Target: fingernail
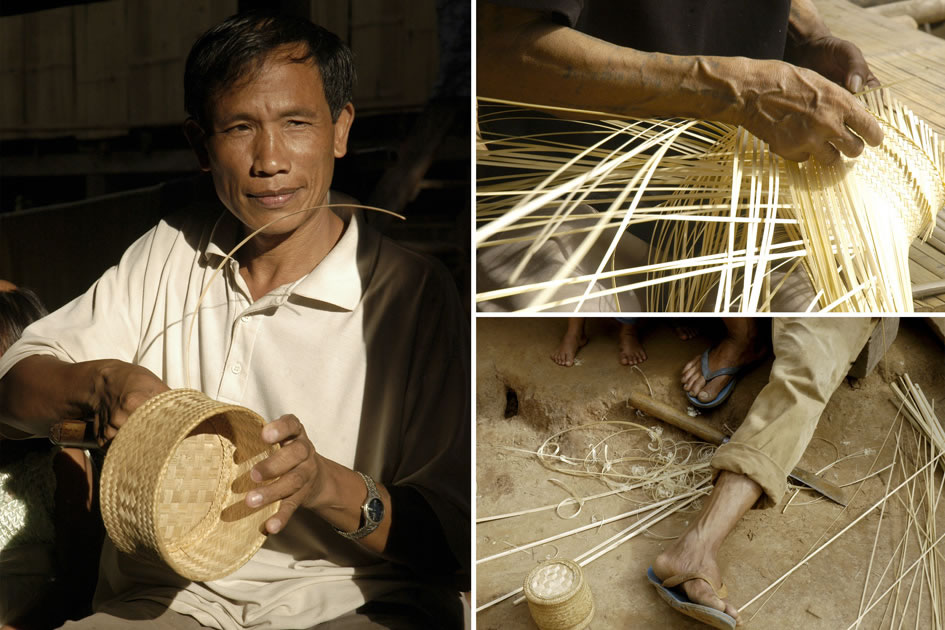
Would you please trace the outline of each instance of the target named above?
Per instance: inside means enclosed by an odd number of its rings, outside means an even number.
[[[277,434],[275,428],[268,427],[263,430],[263,439],[268,442],[272,442],[275,441]]]
[[[851,92],[855,93],[859,92],[863,84],[863,80],[861,76],[855,73],[850,79],[849,84]]]
[[[262,501],[262,494],[254,492],[247,495],[247,504],[252,507],[258,506]]]
[[[253,468],[250,473],[250,476],[252,480],[258,483],[262,481],[262,477],[260,472],[257,469]]]
[[[274,518],[267,521],[267,529],[270,533],[275,534],[280,530],[281,526],[281,522],[277,519]]]

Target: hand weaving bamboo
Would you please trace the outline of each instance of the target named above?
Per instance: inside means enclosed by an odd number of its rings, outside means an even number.
[[[687,120],[612,120],[578,123],[600,141],[581,146],[555,133],[518,136],[480,132],[477,162],[480,167],[500,167],[504,174],[478,180],[476,249],[481,257],[495,247],[513,251],[517,260],[499,289],[478,292],[480,306],[514,295],[524,310],[581,309],[589,299],[610,298],[615,310],[628,309],[630,291],[639,292],[647,310],[688,312],[704,310],[753,312],[776,310],[771,303],[789,277],[804,270],[815,293],[805,308],[825,311],[911,312],[913,308],[907,253],[912,239],[929,237],[936,214],[945,204],[945,142],[885,90],[864,93],[859,98],[882,125],[886,137],[880,147],[867,147],[861,156],[826,167],[813,160],[800,164],[784,160],[743,129],[719,123]],[[646,265],[618,265],[627,227],[644,222],[656,225]],[[565,261],[538,281],[524,281],[541,248],[563,237],[574,242]],[[515,104],[480,99],[480,122],[532,115]],[[597,247],[596,259],[584,260]],[[586,205],[592,199],[597,212]]]

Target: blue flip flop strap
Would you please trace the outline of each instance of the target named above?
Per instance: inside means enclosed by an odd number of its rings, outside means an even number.
[[[706,349],[702,355],[701,366],[703,378],[707,383],[712,380],[720,376],[729,375],[737,375],[743,370],[745,366],[740,366],[724,367],[714,371],[709,371],[709,349]]]

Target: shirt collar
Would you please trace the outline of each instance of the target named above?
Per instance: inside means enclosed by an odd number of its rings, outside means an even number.
[[[362,228],[359,212],[336,212],[345,222],[345,229],[338,241],[327,255],[313,270],[293,284],[285,287],[286,295],[297,295],[313,300],[334,305],[346,310],[354,310],[361,298],[363,290],[357,259],[359,238]],[[226,209],[214,224],[204,254],[205,260],[215,268],[239,242],[237,222]],[[236,261],[231,260],[230,265],[237,265]]]

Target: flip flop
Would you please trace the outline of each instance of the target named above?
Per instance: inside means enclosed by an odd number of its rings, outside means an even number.
[[[709,355],[710,349],[706,349],[702,355],[701,364],[701,369],[703,377],[706,383],[720,376],[729,375],[733,377],[719,393],[714,399],[708,402],[702,402],[687,392],[686,396],[690,403],[697,407],[704,409],[709,409],[714,408],[722,404],[729,396],[733,390],[737,379],[737,375],[749,366],[747,365],[728,367],[724,367],[714,371],[709,371]]]
[[[735,630],[736,622],[732,616],[709,606],[695,603],[688,598],[682,588],[677,588],[681,583],[694,579],[700,579],[705,580],[721,600],[728,596],[724,584],[718,590],[703,574],[687,574],[671,577],[664,581],[658,579],[651,566],[647,571],[647,577],[649,581],[656,589],[661,598],[676,611],[720,630]]]

